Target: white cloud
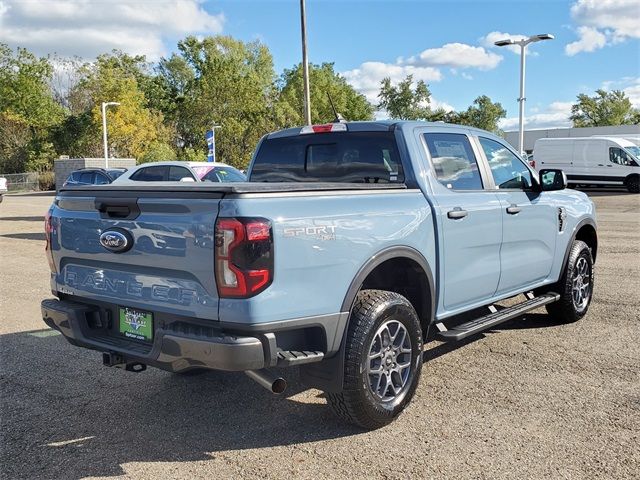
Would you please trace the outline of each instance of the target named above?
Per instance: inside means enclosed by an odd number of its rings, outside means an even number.
[[[89,59],[117,48],[131,54],[146,54],[149,60],[156,60],[167,52],[163,42],[169,37],[191,34],[216,34],[222,31],[225,19],[223,14],[212,15],[205,11],[200,0],[157,0],[153,2],[141,2],[134,0],[115,0],[100,2],[85,0],[2,0],[0,4],[0,41],[13,46],[25,47],[40,55],[55,53],[64,56],[78,56]]]
[[[409,59],[409,63],[424,66],[447,66],[457,68],[477,68],[483,70],[489,70],[494,68],[499,64],[503,57],[497,54],[488,51],[481,47],[458,43],[450,43],[438,48],[426,49],[418,55]]]
[[[378,103],[378,95],[380,88],[380,83],[384,78],[389,77],[393,84],[405,79],[407,75],[413,75],[414,81],[424,80],[425,82],[438,81],[442,79],[442,74],[440,70],[432,67],[419,67],[411,65],[407,65],[389,64],[381,62],[365,62],[355,69],[340,73],[355,89],[366,96],[369,101],[375,104]]]
[[[552,102],[543,112],[525,116],[525,129],[557,128],[568,127],[572,126],[569,118],[571,111],[572,102]],[[499,122],[499,126],[502,130],[507,131],[517,130],[519,125],[519,120],[517,116],[503,119]]]
[[[443,78],[441,67],[449,66],[453,75],[458,74],[458,69],[475,68],[481,70],[488,70],[496,67],[503,57],[479,47],[458,43],[450,43],[438,48],[431,48],[409,58],[399,57],[394,64],[375,61],[364,62],[359,67],[341,73],[351,85],[366,96],[368,100],[374,104],[378,102],[377,96],[380,89],[380,82],[388,76],[394,84],[400,81],[412,74],[414,81],[422,80],[428,83],[438,81]],[[471,79],[471,75],[461,72],[462,78]]]
[[[583,51],[590,52],[602,48],[606,45],[625,41],[630,38],[635,39],[640,38],[640,28],[638,28],[638,20],[640,16],[640,2],[636,0],[579,0],[571,6],[571,15],[578,26],[577,30],[579,36],[578,40],[569,44],[565,48],[566,54],[571,56]]]
[[[596,29],[586,26],[582,26],[578,28],[579,40],[568,44],[565,47],[565,53],[570,56],[573,56],[581,52],[592,52],[605,46],[607,42],[605,35]]]

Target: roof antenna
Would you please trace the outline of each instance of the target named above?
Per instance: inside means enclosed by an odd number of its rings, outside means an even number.
[[[327,92],[327,95],[332,109],[335,117],[332,123],[342,123],[346,122],[345,118],[339,113],[337,111],[332,100],[331,96],[329,92]]]

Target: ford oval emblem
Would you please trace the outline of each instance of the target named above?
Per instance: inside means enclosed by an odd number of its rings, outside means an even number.
[[[99,240],[101,245],[108,250],[117,253],[122,253],[132,248],[133,240],[130,234],[124,230],[120,229],[110,229],[103,232],[100,236]]]

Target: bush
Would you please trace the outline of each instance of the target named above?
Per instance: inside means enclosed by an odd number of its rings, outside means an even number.
[[[40,191],[44,191],[55,190],[55,177],[54,173],[49,171],[50,172],[44,172],[38,175],[38,186]]]

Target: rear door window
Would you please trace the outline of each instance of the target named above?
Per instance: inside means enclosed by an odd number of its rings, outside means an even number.
[[[424,137],[428,147],[437,180],[448,189],[457,190],[480,190],[484,188],[476,159],[467,136],[463,134],[441,133],[425,133]]]
[[[81,172],[79,179],[79,183],[87,184],[91,184],[93,183],[94,173],[92,172]]]
[[[154,167],[146,167],[139,170],[132,175],[130,179],[136,181],[167,181],[168,177],[168,166],[156,166]]]
[[[169,171],[168,181],[179,181],[183,178],[190,178],[196,180],[189,170],[183,167],[176,166],[170,166]]]
[[[100,173],[96,173],[95,175],[95,179],[94,183],[98,185],[110,184],[110,180],[104,175]]]
[[[404,173],[393,132],[329,132],[268,139],[263,141],[254,161],[251,173],[250,181],[259,182],[327,182],[350,183],[404,183]]]

